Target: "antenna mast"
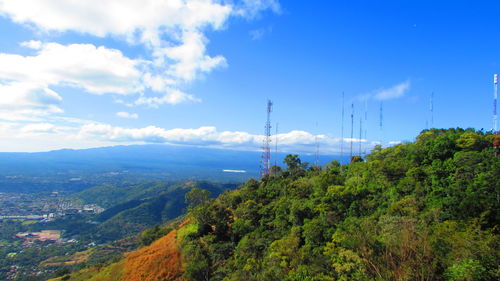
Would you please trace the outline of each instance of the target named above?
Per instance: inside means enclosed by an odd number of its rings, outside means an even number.
[[[434,126],[433,121],[434,123],[434,92],[431,93],[430,102],[430,112],[431,116],[430,127],[433,128]]]
[[[277,166],[278,150],[278,127],[279,123],[276,123],[276,128],[275,132],[276,130],[275,137],[275,161],[274,166]]]
[[[272,107],[273,103],[269,100],[268,99],[267,106],[267,119],[265,127],[265,132],[263,145],[261,169],[261,175],[262,177],[268,174],[269,174],[270,168],[270,154],[271,132],[271,123],[270,116],[272,111]]]
[[[382,146],[383,136],[383,104],[381,100],[380,105],[380,111],[379,120],[380,136],[380,143]]]
[[[315,160],[315,165],[318,166],[319,166],[319,145],[318,136],[316,133],[315,138],[316,147]],[[316,121],[316,128],[318,127],[318,123]]]
[[[493,130],[496,135],[498,129],[497,126],[497,107],[498,89],[498,74],[494,74],[494,91],[493,110]]]
[[[343,151],[344,133],[344,92],[342,92],[342,110],[341,127],[341,137],[340,144],[341,156],[340,161],[342,165],[342,163],[344,154]]]
[[[365,128],[364,132],[365,140],[368,140],[367,136],[367,132],[368,124],[367,119],[368,103],[368,99],[365,99],[365,105],[364,120]],[[364,156],[366,157],[367,152],[366,154],[367,145],[365,145],[364,150]]]
[[[359,156],[362,157],[362,141],[361,143],[362,137],[362,127],[363,129],[362,124],[363,126],[362,121],[362,117],[360,116],[360,122],[359,139]]]
[[[351,106],[351,130],[350,147],[350,161],[352,161],[353,153],[353,136],[354,130],[353,132],[354,126],[354,103],[352,103]]]

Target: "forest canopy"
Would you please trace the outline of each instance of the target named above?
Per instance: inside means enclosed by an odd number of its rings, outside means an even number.
[[[286,168],[273,168],[271,173],[260,180],[250,180],[237,190],[225,192],[216,199],[204,200],[190,211],[198,226],[197,231],[185,238],[182,247],[187,266],[185,276],[189,280],[500,280],[500,272],[498,264],[500,251],[498,235],[500,180],[500,164],[498,152],[493,146],[495,135],[469,129],[434,129],[423,131],[414,141],[383,149],[376,147],[366,160],[344,165],[334,161],[321,168],[302,163],[297,155],[291,155],[285,159]]]

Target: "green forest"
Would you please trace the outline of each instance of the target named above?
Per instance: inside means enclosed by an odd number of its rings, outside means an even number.
[[[365,161],[358,157],[346,166],[334,161],[323,167],[313,166],[302,162],[297,155],[286,156],[284,168],[272,167],[271,172],[260,180],[249,180],[241,188],[223,193],[216,199],[209,199],[202,194],[190,198],[204,199],[191,201],[190,214],[197,226],[197,231],[187,236],[181,245],[186,265],[185,277],[189,280],[283,280],[291,281],[334,280],[500,280],[499,256],[500,250],[498,235],[499,229],[500,159],[493,145],[495,135],[471,129],[434,129],[423,131],[414,141],[387,148],[375,147]]]

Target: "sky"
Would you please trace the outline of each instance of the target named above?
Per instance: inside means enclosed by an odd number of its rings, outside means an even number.
[[[385,146],[413,140],[423,130],[430,127],[442,128],[459,127],[492,130],[493,73],[500,72],[500,1],[356,1],[197,0],[0,0],[0,152],[32,152],[68,148],[75,149],[116,145],[158,143],[244,150],[259,150],[263,141],[267,99],[272,100],[272,146],[277,139],[279,150],[283,152],[314,153],[318,145],[320,154],[338,154],[343,140],[343,150],[348,151],[352,139],[356,151],[365,151],[380,143]],[[354,112],[351,131],[351,108]]]

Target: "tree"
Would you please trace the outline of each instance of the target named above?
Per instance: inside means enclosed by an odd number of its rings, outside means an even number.
[[[301,165],[301,160],[298,155],[294,155],[288,154],[285,158],[283,162],[287,165],[288,170],[294,170],[298,169]]]
[[[211,193],[207,190],[202,189],[197,187],[196,187],[192,189],[185,195],[186,202],[188,205],[190,210],[197,206],[209,199]]]
[[[310,164],[306,162],[302,164],[301,160],[298,155],[294,155],[288,154],[285,158],[283,162],[287,165],[287,172],[293,177],[303,176],[305,173],[305,168]]]

